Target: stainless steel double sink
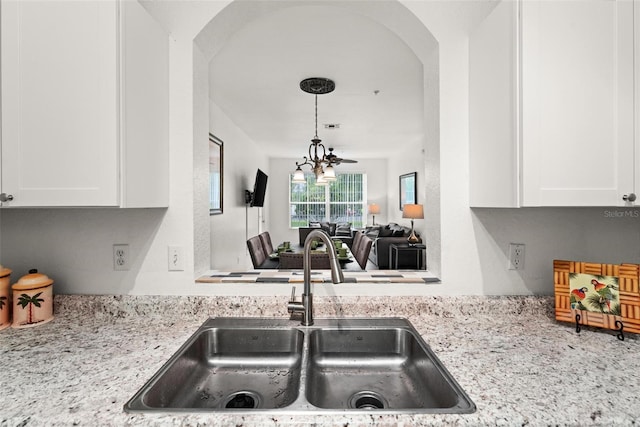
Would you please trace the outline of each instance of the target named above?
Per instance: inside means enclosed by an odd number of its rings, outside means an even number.
[[[400,318],[361,318],[317,319],[313,326],[301,326],[292,320],[259,318],[211,318],[204,323],[167,362],[123,407],[128,412],[219,412],[224,411],[310,413],[377,411],[387,413],[470,413],[475,411],[474,404],[408,321]]]

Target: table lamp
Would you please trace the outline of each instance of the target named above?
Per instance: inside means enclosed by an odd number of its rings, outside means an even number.
[[[373,220],[373,224],[371,225],[375,225],[375,215],[380,213],[380,209],[379,205],[375,203],[371,203],[368,207],[368,210],[371,215],[372,213]]]
[[[419,204],[405,204],[403,207],[403,218],[411,218],[411,233],[407,240],[410,246],[419,243],[419,240],[415,234],[414,229],[414,219],[424,219],[423,205]]]

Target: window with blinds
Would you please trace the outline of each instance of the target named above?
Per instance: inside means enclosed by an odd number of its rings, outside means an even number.
[[[324,221],[334,223],[349,222],[354,227],[362,227],[366,221],[366,174],[360,173],[342,173],[337,176],[337,179],[324,186],[316,185],[316,180],[314,174],[305,174],[306,183],[292,183],[293,175],[290,175],[290,191],[289,195],[290,205],[290,228],[307,227],[310,222],[320,222]]]

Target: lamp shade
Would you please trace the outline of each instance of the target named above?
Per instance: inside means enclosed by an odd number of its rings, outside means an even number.
[[[303,172],[300,167],[297,167],[297,168],[294,173],[293,178],[293,182],[296,183],[306,183],[306,180]]]
[[[315,185],[318,186],[328,186],[329,184],[329,183],[324,177],[324,173],[322,173],[316,178],[316,182]]]
[[[424,219],[423,205],[419,204],[405,204],[403,207],[403,218],[418,219]]]
[[[337,179],[334,168],[333,168],[330,163],[324,170],[324,180],[327,181],[333,181],[337,180]]]
[[[374,203],[373,203],[368,206],[368,212],[371,214],[375,215],[380,213],[380,207],[378,204]]]

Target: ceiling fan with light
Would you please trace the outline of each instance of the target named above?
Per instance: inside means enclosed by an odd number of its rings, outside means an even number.
[[[327,185],[329,182],[337,179],[333,165],[338,165],[341,163],[355,163],[355,160],[343,159],[336,156],[333,152],[333,148],[328,148],[328,155],[324,146],[318,136],[317,127],[318,123],[317,112],[317,95],[331,93],[335,88],[335,84],[332,80],[327,78],[314,77],[305,79],[300,82],[300,87],[304,92],[313,94],[315,97],[315,133],[312,139],[309,148],[309,157],[304,156],[304,161],[300,163],[296,162],[296,168],[292,181],[296,183],[305,183],[306,179],[300,166],[309,165],[312,169],[316,178],[316,185]]]
[[[341,158],[337,156],[337,155],[333,153],[334,148],[330,147],[328,148],[329,152],[330,153],[326,155],[326,157],[330,164],[337,165],[341,164],[342,163],[357,163],[357,160],[347,159]]]

